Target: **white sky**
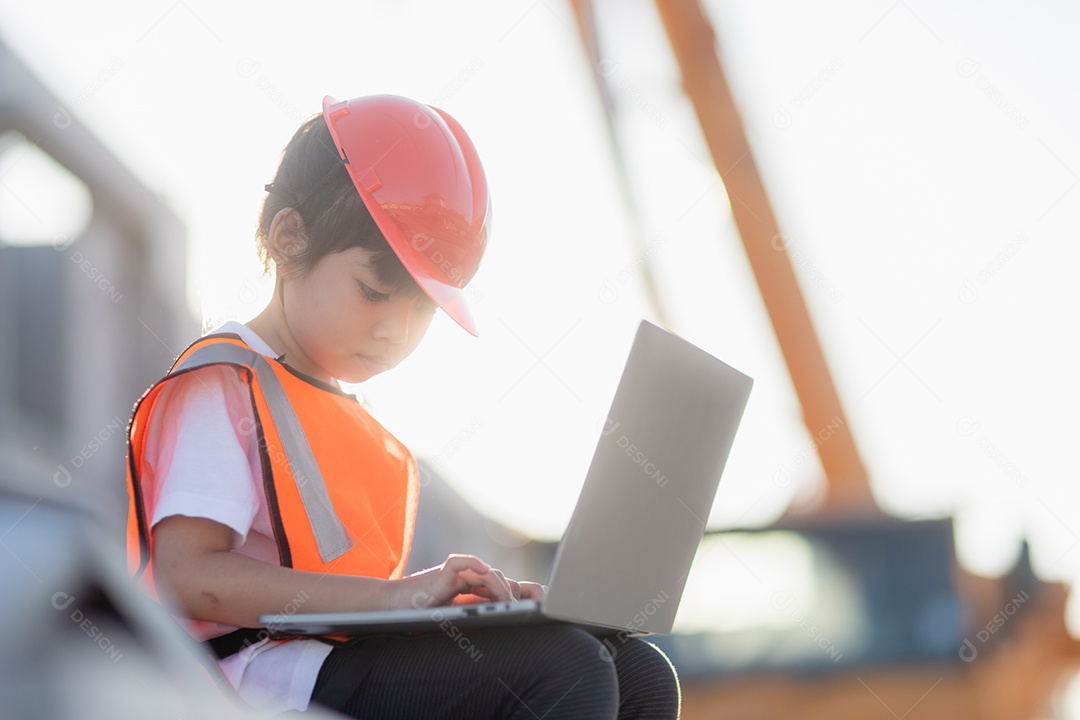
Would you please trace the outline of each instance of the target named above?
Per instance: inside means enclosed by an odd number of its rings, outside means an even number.
[[[1080,573],[1080,503],[1075,465],[1077,327],[1080,209],[1080,52],[1074,38],[1080,7],[1064,2],[828,2],[726,0],[710,4],[725,61],[760,165],[880,505],[901,517],[957,515],[960,558],[978,572],[998,572],[1011,562],[1022,534],[1032,540],[1036,570],[1046,577],[1074,580]],[[648,315],[592,87],[567,2],[539,2],[264,3],[160,2],[35,3],[0,0],[0,33],[69,108],[175,209],[189,227],[191,304],[210,323],[252,317],[270,290],[255,261],[252,236],[258,205],[279,153],[302,118],[319,110],[321,97],[393,92],[440,105],[460,120],[480,148],[494,193],[495,233],[472,294],[483,337],[476,342],[441,315],[416,355],[396,371],[361,388],[381,419],[420,454],[438,458],[458,489],[485,511],[536,535],[559,537],[572,508],[638,319]],[[651,3],[605,1],[600,17],[645,232],[676,331],[758,380],[711,518],[714,526],[766,524],[796,499],[811,498],[821,474],[766,315]]]

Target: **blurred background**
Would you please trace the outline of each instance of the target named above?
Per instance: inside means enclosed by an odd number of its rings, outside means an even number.
[[[282,147],[326,95],[402,94],[446,109],[466,127],[482,155],[494,195],[494,236],[469,293],[482,333],[474,340],[439,314],[420,350],[396,371],[352,389],[426,462],[426,534],[418,537],[414,564],[439,561],[449,549],[474,551],[539,575],[572,510],[639,319],[656,320],[756,379],[756,384],[714,507],[700,509],[710,528],[688,583],[674,636],[664,642],[684,675],[686,717],[865,717],[1076,718],[1080,710],[1072,674],[1080,606],[1067,592],[1080,575],[1080,493],[1072,443],[1079,432],[1075,272],[1080,268],[1080,53],[1074,40],[1080,9],[1073,3],[737,0],[689,3],[628,1],[322,3],[300,7],[248,2],[0,2],[0,468],[21,493],[84,508],[122,538],[125,427],[134,401],[200,331],[256,315],[272,291],[254,256],[254,219]],[[792,379],[807,349],[783,352],[751,254],[754,246],[794,273],[843,411],[819,423]],[[836,435],[850,436],[859,471],[837,476],[818,459]],[[741,124],[699,122],[703,104],[737,111]],[[733,187],[763,187],[773,219]],[[709,61],[723,67],[731,97],[717,89]],[[766,229],[753,237],[739,213]]]

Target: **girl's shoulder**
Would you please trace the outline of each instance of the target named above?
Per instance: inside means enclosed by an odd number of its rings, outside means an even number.
[[[226,363],[212,364],[190,368],[182,368],[179,359],[171,372],[159,382],[164,383],[160,393],[173,396],[177,399],[202,396],[221,397],[234,394],[244,387],[246,382],[243,374],[237,367]],[[227,321],[192,343],[181,355],[181,360],[191,353],[196,346],[205,346],[208,340],[217,338],[241,341],[247,347],[264,356],[274,358],[274,352],[253,330],[236,321]]]
[[[244,376],[238,368],[230,365],[209,365],[185,372],[169,378],[161,388],[153,408],[152,415],[162,417],[185,415],[226,415],[234,418],[251,416],[249,393]]]
[[[237,338],[253,350],[267,357],[276,357],[276,353],[254,330],[239,322],[230,320],[223,323],[213,330],[205,334],[202,339],[211,338],[217,336],[225,336]]]

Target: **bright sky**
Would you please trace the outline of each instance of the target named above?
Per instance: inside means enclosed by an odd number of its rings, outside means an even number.
[[[973,570],[998,573],[1013,560],[1021,535],[1032,540],[1036,570],[1046,577],[1073,580],[1080,572],[1080,497],[1073,442],[1080,433],[1076,368],[1080,209],[1080,52],[1074,38],[1080,7],[1069,3],[965,2],[727,0],[709,5],[731,82],[878,500],[887,511],[909,518],[956,514],[960,557]],[[471,295],[483,335],[477,342],[440,315],[419,351],[397,371],[360,388],[381,419],[419,453],[437,459],[456,487],[483,510],[531,533],[557,538],[568,519],[638,319],[649,317],[585,59],[568,8],[561,1],[321,3],[303,7],[199,0],[49,4],[0,0],[0,33],[75,114],[176,210],[190,229],[190,303],[209,325],[253,316],[269,294],[269,280],[260,278],[251,240],[258,206],[282,148],[303,118],[319,110],[322,95],[404,94],[445,108],[463,123],[481,151],[494,195],[494,236]],[[762,525],[813,494],[822,473],[713,169],[650,2],[599,2],[604,48],[647,240],[676,331],[758,380],[712,515],[713,526]]]

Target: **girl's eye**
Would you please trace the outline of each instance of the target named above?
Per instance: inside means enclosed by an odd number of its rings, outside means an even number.
[[[390,296],[388,294],[380,293],[361,281],[357,281],[357,283],[361,292],[366,299],[373,302],[380,302],[388,300]]]

